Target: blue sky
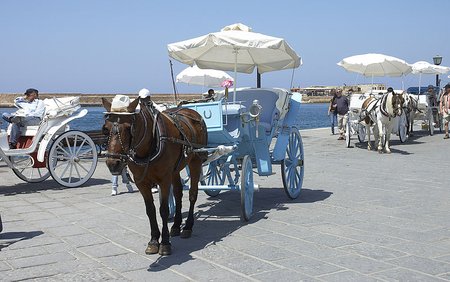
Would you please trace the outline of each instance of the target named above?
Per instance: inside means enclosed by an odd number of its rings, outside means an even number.
[[[154,93],[173,93],[170,72],[167,44],[188,39],[216,31],[229,24],[240,22],[252,27],[254,31],[273,36],[284,38],[303,59],[304,65],[294,71],[293,86],[328,85],[338,85],[360,83],[370,83],[370,79],[347,72],[335,64],[343,58],[362,53],[381,53],[401,58],[411,63],[421,60],[432,62],[432,57],[437,54],[443,56],[443,66],[450,66],[450,1],[444,0],[382,0],[372,1],[348,0],[246,1],[242,0],[214,1],[176,1],[59,0],[0,0],[0,93],[19,93],[32,86],[44,92],[101,93],[135,93],[144,86]],[[262,74],[262,86],[290,88],[291,84],[292,70]],[[238,74],[238,86],[255,86],[256,74]],[[385,83],[397,89],[401,88],[401,78],[375,78],[375,82]],[[182,93],[195,93],[206,89],[177,83],[178,91]],[[418,76],[410,75],[403,79],[406,87],[418,84]],[[423,86],[435,82],[434,75],[426,75],[422,77]],[[187,66],[173,61],[175,75]],[[442,79],[441,86],[449,81],[446,74]]]

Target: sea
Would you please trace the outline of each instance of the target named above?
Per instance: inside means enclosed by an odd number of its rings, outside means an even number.
[[[330,127],[330,122],[329,118],[327,114],[328,107],[328,103],[321,103],[319,104],[302,104],[300,108],[299,117],[300,115],[300,130],[305,129],[309,129],[326,127]],[[103,107],[84,107],[88,110],[88,114],[84,117],[70,122],[70,128],[75,130],[86,131],[101,130],[103,123],[104,111],[105,111]],[[13,108],[0,108],[1,113],[7,112],[8,113],[14,112],[17,109]],[[5,129],[7,126],[7,122],[3,121],[0,128]]]

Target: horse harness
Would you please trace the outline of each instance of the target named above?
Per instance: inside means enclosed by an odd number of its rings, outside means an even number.
[[[381,96],[381,101],[380,110],[381,114],[389,118],[389,121],[391,118],[395,118],[397,115],[394,111],[394,113],[392,116],[387,110],[387,99],[389,95],[388,94]],[[400,94],[396,94],[392,92],[392,95],[402,95]],[[403,109],[404,108],[400,109],[403,110]],[[401,114],[400,112],[400,114],[399,117]]]
[[[195,134],[192,134],[194,140],[190,141],[181,123],[187,126],[192,133],[194,129],[188,121],[190,119],[201,123],[201,119],[195,119],[187,117],[182,114],[178,113],[181,109],[177,109],[166,112],[161,112],[156,109],[150,101],[149,103],[145,103],[145,106],[150,114],[153,121],[152,136],[150,147],[154,146],[155,148],[146,158],[140,158],[135,155],[144,138],[140,138],[139,142],[135,146],[132,143],[133,138],[130,138],[130,141],[128,153],[108,153],[104,155],[109,158],[117,158],[124,162],[129,160],[139,166],[146,166],[146,170],[150,163],[160,158],[162,153],[164,150],[166,142],[176,143],[183,146],[183,154],[179,156],[176,168],[177,170],[184,156],[185,158],[196,149],[205,146],[200,144],[196,144]],[[165,125],[160,115],[164,115],[177,129],[180,132],[181,138],[177,138],[170,136],[164,136],[167,132]],[[142,136],[147,136],[148,125],[145,111],[142,110],[138,113],[132,113],[131,130],[131,136],[135,137],[135,123],[137,114],[141,114],[144,122],[144,132]],[[109,143],[113,134],[118,136],[118,138],[122,151],[126,152],[120,133],[119,126],[120,117],[114,122],[107,141]]]

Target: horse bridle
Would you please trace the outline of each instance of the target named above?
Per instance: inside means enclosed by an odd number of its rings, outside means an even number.
[[[112,123],[112,127],[110,131],[107,140],[107,142],[108,148],[113,136],[113,135],[117,135],[117,140],[118,138],[121,148],[121,152],[125,152],[123,153],[111,153],[107,152],[105,155],[107,158],[118,159],[122,162],[125,162],[129,160],[130,156],[129,157],[129,152],[125,153],[126,151],[122,137],[120,133],[119,125],[120,119],[120,115],[112,113],[108,113],[106,119],[107,120]],[[113,121],[109,120],[109,115],[113,115],[118,116],[117,121]],[[135,113],[131,114],[132,116],[132,120],[131,125],[133,128],[133,126],[135,119]],[[130,138],[128,146],[130,152],[132,138]],[[130,131],[133,132],[132,128]],[[130,134],[133,136],[133,133]]]
[[[107,140],[108,146],[111,141],[113,135],[117,135],[121,148],[121,153],[107,153],[104,155],[108,158],[118,159],[122,162],[126,162],[130,160],[139,165],[148,165],[148,161],[141,162],[136,160],[136,150],[140,147],[142,142],[144,138],[141,138],[137,144],[135,145],[132,144],[135,136],[135,127],[136,115],[139,114],[143,115],[144,127],[144,131],[142,136],[147,136],[147,120],[145,117],[145,111],[141,111],[127,114],[132,116],[131,122],[130,135],[131,135],[128,146],[128,153],[125,148],[124,143],[120,134],[119,126],[120,122],[120,114],[116,114],[112,112],[107,114],[106,120],[108,121],[109,115],[114,115],[118,117],[117,121],[113,121],[109,120],[113,124]],[[159,112],[155,109],[151,103],[149,105],[145,105],[150,112],[153,123],[153,138],[158,138],[159,135],[157,131],[157,116]]]

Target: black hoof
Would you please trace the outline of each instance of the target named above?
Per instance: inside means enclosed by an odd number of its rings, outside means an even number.
[[[150,241],[148,244],[147,249],[146,247],[145,253],[148,255],[153,254],[157,254],[159,250],[160,244],[156,241]]]
[[[171,246],[170,244],[166,245],[162,245],[162,243],[159,248],[159,255],[164,256],[172,255],[171,254]]]
[[[183,229],[182,233],[181,231],[181,235],[180,237],[184,239],[186,238],[190,238],[192,234],[192,230],[187,230]]]
[[[170,231],[170,236],[173,237],[180,236],[181,230],[180,232],[180,228],[176,228],[172,227]]]

